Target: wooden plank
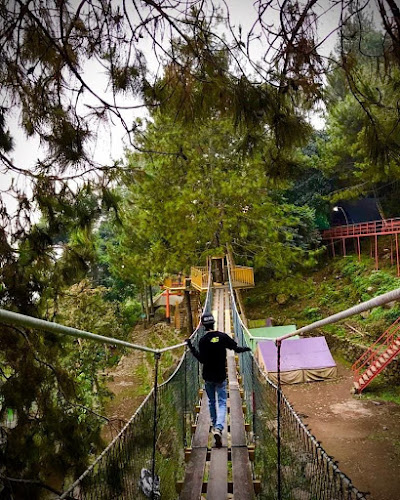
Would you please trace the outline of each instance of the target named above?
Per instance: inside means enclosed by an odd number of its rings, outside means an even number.
[[[226,500],[228,491],[227,488],[228,479],[227,470],[228,453],[227,444],[227,439],[226,424],[223,432],[222,439],[223,446],[220,448],[213,447],[211,451],[211,455],[209,477],[207,489],[207,500]]]
[[[192,448],[201,447],[207,447],[208,443],[208,439],[210,427],[210,420],[208,406],[208,398],[205,390],[202,395],[200,411],[198,418],[196,431],[192,441]]]
[[[201,497],[203,483],[203,479],[207,452],[207,448],[197,448],[192,450],[190,460],[186,468],[184,483],[179,499],[182,500],[199,500]]]
[[[238,498],[242,500],[250,500],[254,498],[254,489],[252,480],[251,469],[247,445],[242,404],[239,387],[236,377],[236,372],[235,359],[232,352],[228,357],[228,368],[231,412],[230,413],[230,427],[232,447],[231,453],[232,459],[233,481],[233,492],[234,498]]]
[[[231,351],[228,355],[228,371],[229,381],[230,403],[230,427],[232,447],[237,446],[246,446],[246,438],[243,413],[242,404],[239,388],[236,377],[236,369],[234,356]]]
[[[225,332],[230,335],[231,335],[232,331],[231,330],[231,316],[230,303],[230,299],[228,290],[225,290]]]
[[[254,499],[254,489],[251,472],[248,450],[247,447],[232,447],[232,459],[233,481],[233,492],[234,498],[237,498],[241,500],[250,500]]]
[[[195,434],[192,441],[192,450],[189,462],[186,469],[185,474],[184,484],[179,498],[182,500],[199,500],[202,492],[203,481],[207,452],[208,439],[210,426],[210,421],[208,407],[208,399],[205,391],[204,391]]]
[[[227,366],[228,370],[229,388],[234,387],[238,388],[239,390],[239,387],[236,374],[236,369],[234,356],[233,351],[228,350],[227,353]]]

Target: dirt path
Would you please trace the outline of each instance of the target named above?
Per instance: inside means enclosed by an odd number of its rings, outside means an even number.
[[[144,378],[147,377],[146,368],[146,354],[141,351],[128,351],[126,355],[122,356],[117,366],[109,371],[108,376],[107,388],[112,392],[113,398],[107,403],[105,411],[106,415],[110,420],[110,424],[104,427],[102,433],[103,438],[108,442],[112,440],[116,435],[129,420],[145,397],[148,391],[144,391],[141,386],[144,382]],[[145,345],[149,330],[141,330],[137,328],[134,335],[129,340],[139,344]],[[139,366],[142,366],[142,371],[138,373]],[[152,374],[152,367],[148,369]]]
[[[105,413],[111,423],[103,428],[102,435],[107,442],[111,441],[130,419],[152,388],[154,376],[154,364],[150,362],[145,352],[136,350],[127,352],[120,360],[117,366],[109,370],[107,387],[114,396],[106,405]],[[163,347],[181,343],[185,335],[177,332],[171,326],[160,323],[145,329],[138,325],[134,330],[129,340],[139,345],[146,345],[150,347]],[[183,353],[183,348],[179,350],[164,354],[165,362],[160,364],[160,381],[165,380],[173,371]]]
[[[361,491],[370,492],[370,500],[400,500],[400,406],[393,403],[370,401],[351,395],[352,375],[349,369],[338,363],[338,379],[330,382],[318,382],[288,386],[284,386],[284,393],[318,440],[322,442],[324,449],[338,461],[340,469],[352,479],[354,485]]]

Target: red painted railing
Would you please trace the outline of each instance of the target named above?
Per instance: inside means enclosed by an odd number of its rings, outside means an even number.
[[[400,233],[400,218],[395,218],[391,219],[386,219],[355,224],[349,225],[339,226],[326,230],[322,231],[322,238],[324,239],[361,236],[370,236],[374,235]]]
[[[384,362],[378,361],[381,365],[374,374],[374,376],[378,375],[391,360],[399,354],[399,346],[394,342],[400,338],[400,316],[363,354],[353,365],[352,369],[354,373],[354,381],[358,383],[364,372],[377,361],[390,348],[394,351]]]

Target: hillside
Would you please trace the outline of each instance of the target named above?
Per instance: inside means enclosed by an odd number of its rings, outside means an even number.
[[[268,282],[259,279],[255,288],[246,292],[245,298],[246,312],[251,326],[261,326],[267,317],[271,317],[274,325],[294,324],[301,327],[384,293],[400,287],[400,279],[395,274],[395,269],[384,263],[381,270],[375,271],[372,260],[364,257],[359,263],[355,256],[322,262],[317,270],[301,277],[295,276],[280,281]],[[400,316],[400,305],[393,303],[385,307],[380,307],[350,318],[340,323],[326,326],[314,333],[325,335],[333,354],[349,365],[353,363],[364,350],[372,343]],[[367,388],[365,397],[379,397],[400,403],[400,388],[399,361],[394,361],[390,367]]]
[[[398,424],[400,417],[400,391],[399,360],[395,361],[365,389],[361,396],[351,395],[353,380],[351,364],[400,314],[399,306],[391,303],[389,308],[381,308],[352,317],[337,325],[329,325],[315,333],[325,335],[338,367],[338,378],[330,381],[284,386],[283,390],[295,410],[328,453],[334,457],[342,471],[350,477],[356,487],[362,491],[369,491],[374,500],[391,500],[398,497],[398,475],[400,467],[400,430]],[[295,323],[300,327],[400,286],[400,280],[388,266],[379,271],[374,271],[372,261],[365,259],[359,263],[355,258],[350,257],[324,262],[318,270],[302,278],[292,278],[283,282],[266,284],[262,282],[246,294],[247,314],[250,319],[250,326],[261,326],[267,317],[272,317],[274,325]]]

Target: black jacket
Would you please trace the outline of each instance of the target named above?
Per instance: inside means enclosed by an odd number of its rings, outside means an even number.
[[[235,341],[228,335],[222,332],[212,330],[205,333],[205,335],[200,339],[198,351],[191,343],[190,340],[187,342],[190,349],[193,354],[203,366],[203,377],[205,381],[220,383],[226,379],[226,349],[231,349],[238,353],[248,351],[251,349],[247,347],[239,347]]]

